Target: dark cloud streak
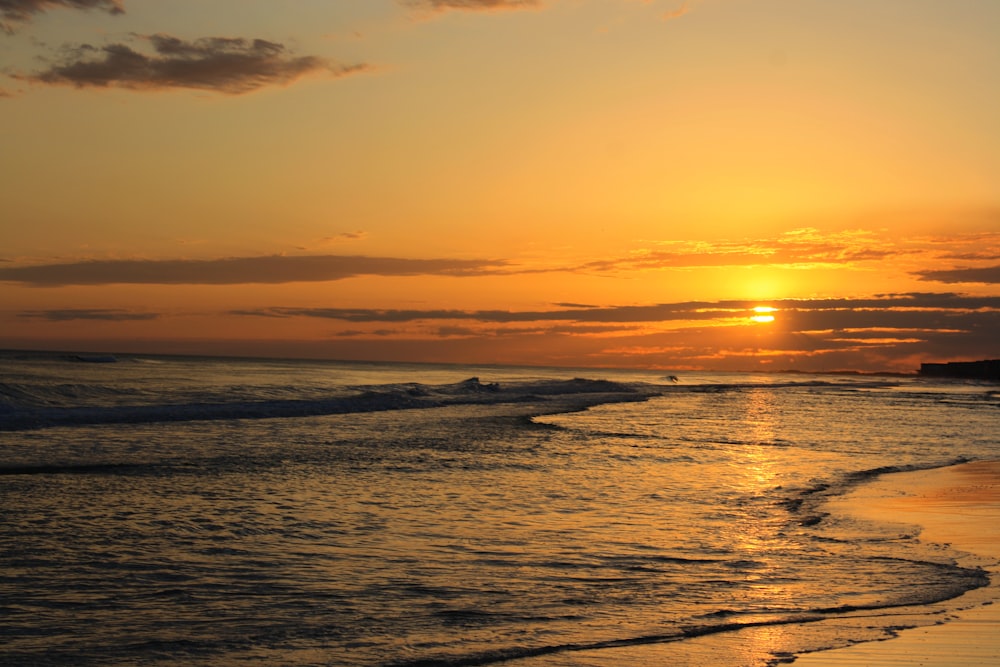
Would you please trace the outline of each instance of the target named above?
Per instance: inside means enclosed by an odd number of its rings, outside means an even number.
[[[426,320],[466,320],[495,323],[551,321],[604,322],[637,322],[702,319],[713,319],[720,316],[720,309],[702,310],[712,304],[668,304],[648,306],[633,306],[542,311],[522,311],[478,310],[474,311],[444,310],[345,309],[341,308],[272,308],[248,311],[235,311],[234,314],[273,317],[305,317],[331,319],[357,323],[372,322],[402,323]],[[741,301],[739,309],[746,310],[753,306]]]
[[[211,90],[234,95],[252,92],[265,86],[289,84],[306,75],[325,71],[334,76],[343,76],[368,69],[366,65],[345,66],[332,64],[316,56],[294,56],[281,44],[260,39],[213,37],[188,41],[165,34],[137,36],[151,45],[153,54],[145,53],[126,43],[113,43],[98,47],[86,44],[68,49],[62,60],[41,71],[15,77],[35,83],[103,88],[116,87],[134,90],[163,90],[179,88]]]
[[[96,9],[105,11],[110,14],[121,14],[125,12],[121,0],[0,0],[0,28],[7,32],[13,32],[15,25],[28,22],[36,15],[44,13],[50,9],[67,8],[67,9],[86,10]]]
[[[957,294],[914,292],[866,298],[781,300],[768,302],[776,309],[774,323],[754,325],[750,320],[756,301],[679,302],[639,306],[568,308],[546,311],[380,310],[376,309],[282,308],[230,312],[235,315],[339,320],[348,326],[332,336],[327,354],[336,358],[451,360],[474,361],[486,355],[503,363],[570,364],[588,363],[649,368],[773,369],[788,368],[811,371],[856,370],[862,369],[913,372],[922,360],[994,358],[996,351],[996,331],[1000,330],[1000,296],[970,296]],[[685,321],[681,326],[655,326],[655,322]]]
[[[30,319],[40,319],[55,322],[60,322],[76,320],[121,321],[141,321],[158,319],[160,314],[152,313],[133,312],[117,309],[53,309],[49,310],[32,310],[19,313],[20,317]]]
[[[333,281],[364,275],[397,276],[433,275],[470,276],[504,272],[505,261],[453,259],[417,259],[330,255],[270,256],[200,260],[97,260],[57,264],[11,267],[0,267],[0,282],[13,282],[36,287],[49,287],[73,285],[138,284],[191,284],[214,285],[243,284],[279,284],[283,283]]]
[[[432,320],[462,320],[489,323],[513,323],[522,322],[631,323],[710,320],[746,317],[759,301],[728,300],[713,302],[696,301],[642,306],[622,306],[571,308],[541,311],[463,310],[419,310],[274,307],[256,310],[232,311],[237,315],[272,317],[304,317],[330,319],[356,323],[401,323]],[[949,293],[913,293],[866,299],[821,299],[772,301],[768,303],[778,309],[778,316],[784,320],[794,319],[800,328],[891,327],[954,326],[954,319],[975,310],[992,309],[1000,310],[1000,297],[970,297]]]
[[[1000,284],[1000,266],[971,268],[944,270],[923,271],[916,273],[922,281],[949,283],[971,283]]]

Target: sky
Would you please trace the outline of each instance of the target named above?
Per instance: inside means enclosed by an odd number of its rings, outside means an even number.
[[[698,370],[915,371],[922,362],[1000,358],[1000,7],[993,0],[0,0],[0,348],[133,353],[221,354],[367,360]]]

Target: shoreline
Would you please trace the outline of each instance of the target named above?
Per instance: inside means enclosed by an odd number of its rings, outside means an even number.
[[[978,461],[935,469],[888,474],[854,489],[845,496],[828,500],[825,509],[871,521],[919,526],[921,542],[943,544],[964,554],[962,564],[985,569],[992,579],[989,586],[971,591],[958,599],[958,603],[966,602],[968,606],[950,614],[939,624],[901,630],[896,637],[795,656],[794,663],[803,667],[889,667],[901,665],[932,665],[936,667],[970,667],[974,665],[1000,664],[1000,461]]]
[[[962,567],[981,568],[990,576],[990,584],[969,591],[958,597],[924,606],[903,607],[887,612],[898,619],[898,627],[884,627],[885,610],[867,631],[857,622],[868,614],[863,610],[840,617],[802,619],[785,623],[753,624],[676,641],[666,638],[613,646],[596,646],[510,660],[510,664],[528,667],[596,667],[673,664],[699,667],[712,665],[789,664],[805,667],[895,667],[921,665],[929,667],[967,667],[1000,664],[1000,461],[979,461],[934,468],[881,474],[851,488],[844,496],[833,496],[824,501],[821,509],[832,514],[844,514],[879,523],[904,525],[908,531],[919,532],[919,542],[946,549]],[[839,638],[839,648],[829,648],[828,639],[816,640],[817,633]]]

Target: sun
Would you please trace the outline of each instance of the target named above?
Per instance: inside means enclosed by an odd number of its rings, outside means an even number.
[[[775,317],[772,313],[777,312],[778,309],[770,306],[757,306],[752,309],[754,315],[749,319],[756,323],[770,323],[775,321]]]

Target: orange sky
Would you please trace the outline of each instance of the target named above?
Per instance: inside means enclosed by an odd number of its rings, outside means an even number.
[[[357,359],[721,369],[914,370],[920,362],[998,357],[1000,317],[1000,5],[992,0],[843,2],[795,0],[384,0],[277,3],[272,0],[118,0],[36,1],[0,11],[0,113],[4,158],[0,163],[0,347],[133,352],[233,353]],[[759,305],[775,307],[773,323],[750,320]]]

